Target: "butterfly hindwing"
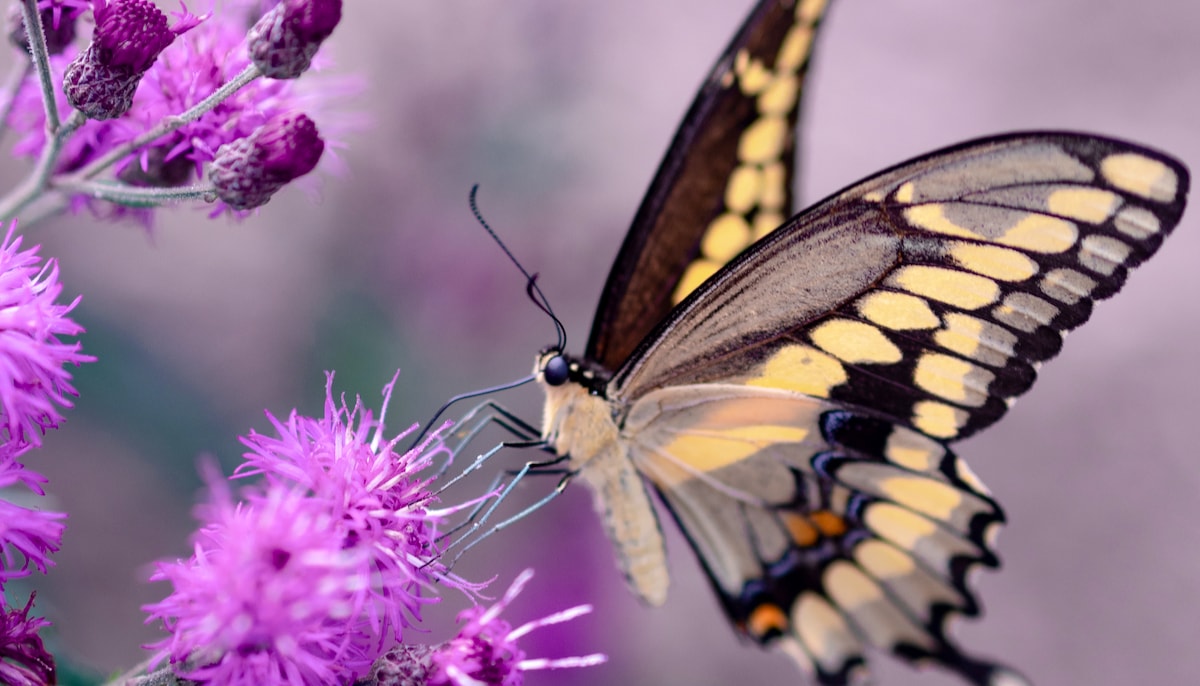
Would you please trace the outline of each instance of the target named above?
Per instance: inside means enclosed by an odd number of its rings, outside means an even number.
[[[609,369],[617,369],[655,325],[694,287],[757,238],[778,227],[791,213],[795,166],[795,129],[803,84],[816,30],[825,12],[825,0],[763,0],[758,3],[706,79],[676,135],[636,215],[604,288],[585,356]]]
[[[946,624],[953,614],[976,615],[980,607],[965,582],[968,571],[976,565],[995,566],[998,562],[988,543],[1004,516],[981,484],[941,442],[875,417],[847,411],[830,402],[783,390],[727,384],[668,387],[649,394],[633,405],[626,422],[634,465],[651,481],[691,542],[730,620],[746,637],[782,648],[817,675],[822,684],[844,684],[865,670],[864,648],[884,649],[910,660],[933,659],[979,684],[998,683],[997,674],[1013,675],[1007,669],[964,655],[946,635]]]
[[[1034,380],[1036,364],[1058,353],[1063,334],[1089,318],[1093,301],[1111,296],[1123,285],[1128,270],[1151,256],[1181,217],[1188,185],[1187,170],[1169,157],[1128,143],[1079,134],[1030,132],[971,142],[906,163],[859,184],[800,215],[750,249],[699,288],[649,338],[615,378],[613,396],[632,399],[666,385],[726,382],[790,389],[875,413],[939,439],[955,440],[993,423]]]

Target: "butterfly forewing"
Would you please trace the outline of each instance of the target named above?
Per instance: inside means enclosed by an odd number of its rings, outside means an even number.
[[[611,396],[630,400],[667,385],[726,382],[787,389],[857,407],[940,439],[958,439],[993,423],[1033,381],[1035,365],[1059,352],[1063,334],[1089,318],[1093,300],[1109,297],[1123,285],[1128,269],[1149,258],[1176,224],[1183,210],[1189,175],[1178,162],[1151,150],[1114,140],[1069,133],[1030,133],[976,141],[916,159],[859,184],[789,221],[786,226],[751,248],[698,289],[650,337],[615,377]]]
[[[795,128],[803,82],[815,34],[825,10],[825,0],[764,0],[756,6],[703,84],[678,131],[638,211],[605,286],[585,356],[611,370],[623,363],[647,334],[684,296],[756,239],[777,228],[791,214],[795,164]]]

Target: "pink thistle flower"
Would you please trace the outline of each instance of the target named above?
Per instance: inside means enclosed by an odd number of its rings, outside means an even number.
[[[72,404],[68,397],[78,395],[70,383],[71,375],[64,369],[64,365],[95,361],[93,357],[82,354],[79,342],[64,343],[59,336],[78,336],[84,329],[67,316],[79,302],[79,297],[65,305],[56,304],[62,288],[58,281],[58,264],[53,258],[42,263],[37,253],[40,246],[21,251],[21,237],[14,237],[15,222],[12,222],[0,247],[0,413],[6,440],[39,445],[45,430],[57,427],[63,419],[58,408],[70,408]]]
[[[565,622],[592,611],[591,605],[581,605],[522,625],[514,629],[498,616],[513,602],[534,574],[527,569],[518,576],[500,601],[487,608],[476,606],[460,614],[459,621],[466,622],[455,638],[435,648],[429,658],[431,668],[426,681],[427,686],[522,686],[525,672],[536,670],[592,666],[604,663],[608,659],[602,654],[553,659],[543,658],[528,659],[517,643],[520,638],[537,628]]]
[[[163,601],[144,607],[150,614],[148,622],[160,620],[172,636],[149,647],[156,650],[155,663],[168,656],[175,672],[188,679],[230,686],[258,686],[262,684],[318,685],[346,682],[367,669],[371,661],[363,631],[359,630],[362,599],[358,586],[364,551],[344,548],[344,530],[328,507],[299,490],[279,486],[248,494],[245,502],[235,504],[227,486],[213,468],[207,477],[214,496],[201,513],[205,523],[196,540],[190,560],[159,564],[151,579],[171,581],[174,591]]]
[[[480,588],[448,573],[439,556],[436,540],[437,526],[448,514],[476,504],[476,499],[451,508],[432,509],[435,499],[428,489],[432,477],[422,475],[446,449],[441,440],[442,427],[413,449],[398,454],[397,446],[415,427],[385,441],[383,419],[396,378],[385,387],[381,418],[376,421],[358,398],[353,408],[333,400],[331,373],[327,378],[324,418],[306,418],[293,411],[284,422],[267,413],[278,438],[253,433],[241,440],[250,450],[235,475],[262,474],[270,484],[295,484],[329,505],[343,524],[346,548],[364,551],[369,560],[370,581],[363,587],[371,598],[366,607],[373,631],[382,638],[390,633],[399,641],[402,628],[419,619],[421,606],[437,600],[422,593],[434,582],[471,592]]]
[[[32,593],[24,608],[19,610],[0,603],[0,682],[8,686],[43,686],[56,683],[56,669],[53,656],[46,650],[37,632],[50,623],[42,618],[29,616],[34,600]]]
[[[31,566],[44,574],[53,563],[49,558],[50,554],[60,549],[64,527],[61,521],[67,517],[65,513],[34,510],[0,499],[0,589],[8,579],[29,575]],[[5,489],[21,484],[38,495],[45,494],[40,485],[46,482],[45,477],[27,469],[16,459],[28,446],[14,449],[12,442],[0,447],[0,489]]]

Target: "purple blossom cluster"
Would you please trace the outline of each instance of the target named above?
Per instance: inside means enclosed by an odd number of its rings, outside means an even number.
[[[54,564],[49,556],[60,548],[66,515],[30,506],[45,494],[46,477],[24,466],[24,456],[39,445],[45,430],[57,427],[63,419],[59,409],[71,407],[70,397],[76,394],[64,365],[76,365],[94,359],[80,352],[79,342],[66,342],[59,337],[78,335],[83,330],[68,316],[79,300],[63,305],[58,302],[61,292],[55,260],[42,261],[38,254],[39,245],[22,251],[22,238],[15,237],[12,223],[0,245],[0,461],[0,592],[5,592],[8,581],[37,572],[44,573]],[[33,600],[32,595],[22,608],[0,602],[0,683],[18,685],[51,683],[54,673],[54,659],[46,652],[36,632],[49,622],[29,615]]]
[[[423,607],[439,601],[434,584],[476,598],[484,585],[470,583],[449,572],[441,560],[437,533],[446,517],[495,494],[440,509],[431,487],[437,464],[451,457],[442,437],[448,424],[430,433],[413,448],[401,451],[398,446],[416,427],[385,440],[383,419],[395,380],[386,387],[379,420],[357,398],[353,406],[334,398],[329,374],[323,416],[315,419],[292,412],[283,420],[267,414],[274,431],[269,435],[252,432],[241,440],[248,450],[231,479],[260,478],[242,489],[238,501],[213,467],[207,467],[211,498],[198,512],[202,522],[189,559],[160,563],[152,579],[170,582],[173,590],[164,600],[146,607],[150,622],[160,622],[170,635],[152,646],[155,663],[166,659],[175,675],[207,684],[237,686],[268,684],[310,685],[348,683],[371,672],[379,683],[381,671],[404,675],[408,683],[516,686],[530,669],[597,664],[603,657],[527,660],[515,641],[534,627],[568,620],[591,609],[578,608],[514,629],[497,617],[529,579],[523,575],[495,606],[468,610],[459,618],[466,623],[459,636],[434,649],[402,644],[406,629],[421,622]]]
[[[279,187],[314,168],[325,146],[313,127],[312,136],[287,139],[292,146],[282,151],[270,133],[306,113],[318,117],[326,101],[296,83],[297,73],[284,79],[256,69],[255,64],[299,52],[307,56],[302,71],[307,69],[321,42],[331,33],[341,15],[341,0],[290,0],[265,8],[256,0],[225,0],[216,14],[192,15],[184,5],[172,22],[149,0],[41,0],[43,23],[48,36],[74,30],[83,5],[91,8],[96,23],[90,43],[68,42],[51,50],[48,60],[55,110],[79,116],[56,131],[48,122],[45,93],[36,74],[30,74],[13,95],[6,125],[18,135],[11,151],[18,156],[42,161],[51,142],[58,148],[44,191],[58,194],[72,211],[87,210],[105,219],[132,218],[149,226],[154,208],[173,199],[200,198],[219,201],[213,214],[244,211],[260,205]],[[249,144],[262,140],[274,140],[273,156],[292,155],[303,161],[283,166],[290,174],[244,180],[262,200],[252,205],[204,183],[208,165],[220,161],[220,148],[238,143]],[[272,17],[285,28],[286,47],[257,41],[252,52],[247,32],[262,12],[260,23]],[[113,191],[107,187],[86,185],[103,172],[130,189],[180,189],[176,195]],[[28,40],[23,31],[12,40]],[[188,184],[202,184],[185,193]]]

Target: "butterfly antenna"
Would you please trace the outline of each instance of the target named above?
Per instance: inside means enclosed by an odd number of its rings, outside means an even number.
[[[565,350],[566,340],[566,332],[565,328],[550,306],[548,300],[536,283],[537,274],[531,275],[516,258],[510,250],[486,221],[478,208],[476,197],[480,185],[476,184],[472,187],[469,197],[469,201],[472,212],[479,223],[502,249],[511,261],[527,279],[526,293],[535,305],[550,317],[554,324],[558,340],[556,347],[560,351]]]

